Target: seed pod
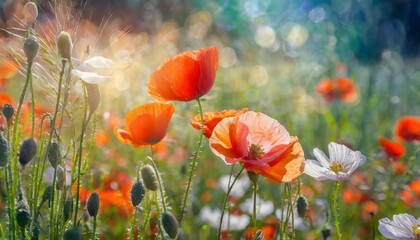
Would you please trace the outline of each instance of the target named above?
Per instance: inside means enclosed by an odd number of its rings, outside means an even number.
[[[92,84],[86,83],[87,97],[88,104],[89,106],[90,114],[92,114],[95,112],[99,105],[101,100],[101,96],[99,88],[97,84]]]
[[[48,149],[47,156],[48,154],[48,159],[51,165],[54,169],[56,168],[60,161],[60,149],[58,144],[55,140],[53,141],[52,141],[50,146]]]
[[[14,109],[12,105],[10,104],[4,104],[2,108],[2,112],[7,121],[9,122],[12,117],[14,113]]]
[[[9,160],[9,147],[7,139],[4,137],[2,132],[0,132],[0,167],[5,167],[7,164]]]
[[[62,31],[58,37],[57,41],[57,45],[58,51],[61,57],[68,60],[69,61],[71,61],[71,57],[72,47],[73,47],[71,38],[69,34],[69,33]]]
[[[90,196],[87,202],[87,205],[86,205],[89,215],[93,217],[97,216],[99,208],[100,202],[100,198],[98,194],[99,193],[93,192]]]
[[[24,166],[30,162],[35,156],[37,152],[37,145],[34,139],[33,138],[29,138],[27,139],[26,139],[22,142],[19,155],[19,163],[23,166]]]
[[[178,222],[176,218],[169,212],[165,212],[161,215],[161,219],[162,225],[165,231],[169,236],[171,239],[175,239],[177,237],[178,233]]]
[[[71,218],[71,199],[67,199],[65,202],[63,210],[64,223],[65,222]]]
[[[79,229],[77,228],[73,228],[69,229],[65,232],[63,240],[82,240],[82,235]]]
[[[322,228],[321,234],[322,232],[323,239],[328,239],[331,235],[331,229],[329,228],[324,228],[323,230]]]
[[[152,191],[156,191],[158,188],[157,177],[154,170],[153,170],[152,166],[151,166],[147,164],[141,170],[141,174],[143,182],[144,183],[146,188]]]
[[[50,200],[50,199],[52,195],[53,187],[54,186],[50,185],[46,187],[43,193],[42,200],[42,202],[44,202],[48,200]]]
[[[39,48],[39,44],[38,42],[35,38],[31,37],[30,37],[25,40],[23,48],[28,62],[33,62],[34,59],[37,55]]]
[[[66,174],[65,170],[61,165],[57,166],[56,171],[57,177],[57,181],[56,186],[57,190],[62,190],[66,184]]]
[[[29,207],[26,202],[25,200],[21,200],[17,203],[16,214],[16,221],[21,228],[25,228],[28,223],[30,222],[31,218],[29,211]]]
[[[142,201],[144,197],[145,193],[144,187],[140,181],[138,181],[134,183],[131,189],[131,201],[133,206],[135,206],[139,205]]]
[[[306,198],[302,196],[299,196],[297,199],[297,212],[299,217],[304,218],[306,215],[308,204]]]
[[[38,10],[36,4],[32,2],[27,2],[24,6],[22,10],[22,12],[24,17],[23,21],[28,25],[30,25],[34,23],[38,15]]]
[[[259,175],[259,174],[249,171],[247,171],[248,176],[251,181],[255,184],[258,183]]]

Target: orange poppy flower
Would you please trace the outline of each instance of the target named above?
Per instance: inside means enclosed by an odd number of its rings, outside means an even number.
[[[148,91],[150,96],[160,101],[190,101],[198,98],[208,93],[213,85],[215,79],[216,71],[218,67],[218,49],[215,47],[208,47],[193,51],[188,51],[177,55],[167,60],[156,69],[149,78],[148,85]]]
[[[220,121],[227,117],[232,117],[243,113],[248,111],[247,107],[242,109],[243,110],[236,110],[232,109],[226,110],[219,112],[206,112],[203,114],[204,120],[204,135],[208,138],[210,138],[211,134],[212,134],[213,130]],[[191,123],[194,128],[198,130],[202,129],[201,128],[201,115],[197,115],[192,118]]]
[[[170,120],[175,109],[172,104],[153,103],[142,105],[130,111],[125,118],[125,129],[115,129],[114,132],[119,141],[127,144],[131,144],[135,147],[145,145],[152,145],[157,143],[165,137]]]
[[[384,137],[380,137],[379,139],[379,143],[380,145],[383,149],[388,157],[394,159],[398,159],[404,155],[405,153],[405,149],[404,145],[397,141],[392,141]]]
[[[261,231],[264,236],[264,240],[270,240],[275,239],[276,230],[276,225],[267,225],[255,231],[257,232],[258,230]],[[254,239],[254,228],[250,228],[246,230],[245,235],[245,239]]]
[[[0,64],[0,87],[3,87],[7,79],[9,79],[13,77],[17,74],[18,70],[18,66],[15,60],[8,60]]]
[[[396,125],[395,130],[396,135],[402,139],[408,141],[420,141],[420,117],[416,116],[406,116],[399,119]]]
[[[0,107],[1,107],[5,104],[9,104],[14,105],[12,98],[9,96],[10,95],[4,92],[1,92],[0,95]]]
[[[347,103],[352,103],[356,101],[358,97],[358,92],[356,87],[353,81],[347,78],[339,78],[335,79],[326,79],[322,80],[318,83],[316,87],[316,91],[322,95],[326,100],[326,101],[330,102],[336,99],[340,100]]]
[[[418,179],[417,179],[408,184],[400,193],[400,197],[408,207],[412,207],[420,203],[420,178]]]
[[[210,145],[212,152],[224,160],[226,164],[233,164],[239,162],[249,171],[260,174],[277,183],[288,182],[302,174],[304,169],[304,153],[301,146],[298,142],[296,137],[290,136],[286,129],[277,121],[264,114],[250,111],[237,116],[223,119],[214,129],[210,139]]]

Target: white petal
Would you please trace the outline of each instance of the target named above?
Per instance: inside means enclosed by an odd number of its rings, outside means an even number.
[[[328,146],[329,152],[329,156],[331,161],[335,161],[339,163],[343,163],[346,164],[346,160],[347,160],[349,155],[352,151],[347,147],[345,145],[334,143],[336,142],[330,142]]]
[[[348,174],[350,174],[354,172],[358,167],[365,163],[366,157],[363,155],[358,151],[356,152],[351,152],[350,156],[349,157],[350,160],[346,163],[348,163],[348,165],[344,167],[346,168]]]
[[[306,160],[305,162],[305,166],[304,173],[314,178],[319,181],[321,181],[329,179],[333,180],[337,180],[337,175],[333,172],[326,168],[322,166],[321,165],[318,161],[312,160]]]
[[[93,72],[86,72],[77,70],[73,70],[72,73],[84,81],[91,84],[98,84],[106,81],[110,79],[112,78],[110,76],[98,75],[97,73]]]
[[[82,63],[84,67],[86,67],[94,69],[110,69],[114,67],[114,61],[111,60],[100,56],[96,56],[89,59],[88,59]],[[84,69],[79,69],[82,70]]]
[[[410,229],[405,229],[407,228],[401,225],[400,226],[400,222],[395,222],[395,219],[396,215],[394,215],[394,222],[387,218],[384,218],[379,220],[379,225],[378,229],[383,236],[389,239],[393,239],[410,240],[413,235]]]
[[[314,154],[316,158],[324,167],[329,168],[330,168],[330,159],[328,159],[328,158],[324,153],[324,152],[317,148],[316,147],[313,151]]]

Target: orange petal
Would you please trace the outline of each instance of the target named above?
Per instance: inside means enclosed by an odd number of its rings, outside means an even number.
[[[304,167],[304,153],[302,148],[295,137],[291,137],[292,142],[287,150],[284,151],[273,163],[270,168],[265,168],[257,166],[250,166],[247,168],[248,170],[264,176],[273,181],[278,183],[289,182],[303,173]]]
[[[230,130],[234,123],[234,117],[230,117],[222,120],[216,127],[213,131],[213,133],[210,138],[210,147],[213,153],[223,159],[227,164],[232,164],[240,160],[236,158],[242,157],[237,154],[237,152],[233,148],[230,136]]]
[[[190,101],[206,94],[210,90],[213,85],[216,72],[218,65],[218,51],[216,47],[209,47],[194,51],[188,51],[177,55],[167,60],[156,69],[149,78],[148,85],[148,93],[154,98],[161,101],[169,101],[173,100],[182,101]]]

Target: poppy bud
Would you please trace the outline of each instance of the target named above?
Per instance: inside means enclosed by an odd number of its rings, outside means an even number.
[[[69,33],[62,31],[64,32],[61,32],[57,40],[57,45],[58,51],[61,57],[68,60],[69,61],[71,61],[71,54],[73,45],[72,44],[71,38],[69,34]]]
[[[0,132],[0,167],[5,167],[7,164],[9,160],[9,147],[7,139],[4,137],[2,132]]]
[[[133,206],[136,206],[140,204],[144,197],[145,193],[144,187],[140,181],[138,181],[134,183],[131,189],[131,201]]]
[[[146,188],[152,191],[156,191],[158,188],[157,177],[152,167],[153,166],[151,166],[147,164],[141,170],[141,174],[143,181],[144,185],[145,183]]]
[[[58,165],[56,169],[57,173],[56,171],[57,177],[57,181],[56,186],[57,190],[62,190],[66,184],[66,174],[65,170],[62,166]]]
[[[46,187],[43,193],[42,200],[42,202],[44,202],[48,200],[50,200],[50,199],[52,195],[53,187],[54,186],[50,185]]]
[[[26,202],[25,200],[22,200],[17,203],[16,216],[16,220],[18,224],[21,228],[25,228],[28,223],[30,222],[31,218],[29,211],[29,207]]]
[[[161,219],[162,225],[165,231],[169,236],[171,239],[175,239],[177,237],[178,233],[178,222],[176,218],[170,213],[169,212],[165,212],[161,215]]]
[[[32,37],[30,37],[25,40],[23,48],[28,62],[32,62],[37,55],[39,49],[39,45],[38,41],[34,38]]]
[[[302,196],[299,196],[297,199],[297,212],[299,217],[304,218],[306,215],[308,204],[306,198]]]
[[[259,175],[259,174],[249,171],[247,171],[248,176],[251,181],[255,184],[258,183]]]
[[[9,122],[12,117],[14,113],[14,109],[12,105],[8,104],[4,104],[2,108],[2,111],[4,116],[8,122]]]
[[[99,105],[100,104],[101,96],[99,88],[97,84],[92,84],[86,83],[87,97],[88,104],[89,106],[90,114],[92,114],[95,112]]]
[[[24,166],[30,162],[35,156],[37,152],[37,145],[34,139],[32,138],[28,138],[23,141],[20,149],[19,158],[19,163],[23,166]]]
[[[22,10],[22,12],[24,17],[23,21],[28,25],[30,25],[34,23],[38,15],[38,10],[36,4],[32,2],[27,2],[24,6]]]
[[[60,151],[58,143],[54,140],[55,141],[52,141],[49,148],[48,149],[47,156],[48,154],[48,159],[52,167],[55,169],[59,163],[60,157]]]
[[[77,228],[73,228],[69,229],[65,232],[64,237],[63,239],[66,240],[82,240],[82,235],[79,229]]]
[[[94,217],[97,216],[99,208],[100,202],[100,198],[98,194],[99,193],[93,192],[90,196],[87,202],[87,205],[86,205],[89,215]]]
[[[65,222],[70,219],[71,215],[71,203],[72,203],[70,199],[67,199],[64,204],[63,212],[64,222]]]
[[[328,239],[331,235],[331,229],[327,228],[323,228],[321,232],[324,240]]]
[[[264,239],[264,235],[262,231],[260,230],[258,230],[255,235],[253,239],[254,240],[263,240]]]

